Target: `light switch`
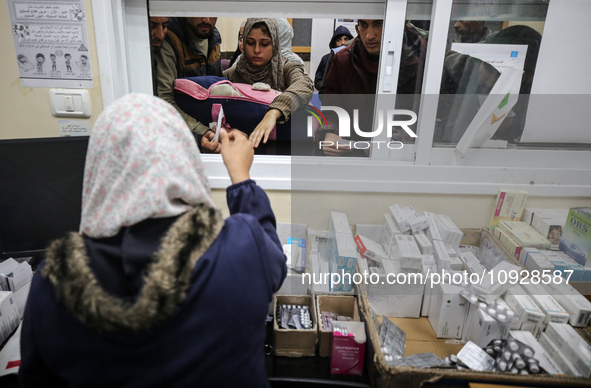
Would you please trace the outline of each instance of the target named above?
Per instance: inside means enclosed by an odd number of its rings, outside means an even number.
[[[67,112],[74,112],[74,106],[73,97],[70,95],[64,95],[64,107]]]
[[[91,107],[89,94],[87,90],[75,89],[50,89],[50,103],[52,114],[57,117],[78,117],[87,118],[91,116]]]

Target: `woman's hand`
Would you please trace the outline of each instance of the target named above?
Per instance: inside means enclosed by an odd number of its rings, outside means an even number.
[[[256,149],[262,140],[265,144],[266,143],[272,130],[275,128],[276,122],[282,115],[281,111],[277,109],[269,109],[261,121],[250,135],[249,139],[251,140]]]
[[[322,150],[325,155],[334,156],[342,156],[348,154],[353,150],[350,147],[350,142],[344,139],[333,133],[326,133],[324,139],[324,143],[321,142]]]
[[[221,152],[223,160],[231,179],[233,185],[234,184],[250,179],[249,171],[253,161],[254,153],[253,145],[244,133],[236,129],[228,131],[224,128],[221,128],[219,137],[221,145]]]
[[[201,141],[201,148],[203,153],[220,153],[221,149],[221,145],[220,144],[217,140],[213,140],[215,135],[213,131],[209,130],[202,136]]]

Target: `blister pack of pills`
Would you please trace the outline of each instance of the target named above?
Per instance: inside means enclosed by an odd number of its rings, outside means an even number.
[[[327,312],[321,312],[321,316],[322,330],[326,330],[331,331],[333,330],[333,322],[336,321],[352,321],[352,318],[350,317],[345,316],[341,316],[335,313]]]
[[[510,337],[509,339],[505,340],[502,349],[495,359],[495,370],[504,372],[508,372],[518,374],[539,374],[542,370],[537,359],[534,358],[534,350],[529,346]]]
[[[509,308],[497,302],[488,303],[482,300],[475,295],[470,293],[470,289],[463,289],[460,293],[460,295],[486,313],[498,321],[502,323],[509,323],[517,318],[515,313]]]
[[[307,329],[312,329],[312,322],[309,311],[309,306],[291,305],[279,305],[276,314],[278,321],[278,326],[284,329],[293,329],[300,330]]]
[[[386,317],[382,315],[382,323],[380,333],[381,349],[384,355],[385,361],[389,364],[403,356],[406,343],[406,333]]]
[[[460,351],[457,355],[456,361],[450,356],[451,361],[455,361],[457,363],[461,362],[461,364],[465,365],[469,368],[473,370],[480,371],[489,371],[494,369],[495,361],[491,356],[476,344],[472,341],[468,341]]]

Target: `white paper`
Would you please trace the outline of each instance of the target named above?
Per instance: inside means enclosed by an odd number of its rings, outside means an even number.
[[[29,87],[93,88],[92,71],[85,11],[83,1],[77,0],[67,2],[7,0],[10,21],[17,62],[22,86]]]
[[[214,136],[213,141],[218,141],[219,137],[220,130],[222,125],[222,121],[224,116],[223,108],[220,104],[220,109],[219,111],[216,129]]]

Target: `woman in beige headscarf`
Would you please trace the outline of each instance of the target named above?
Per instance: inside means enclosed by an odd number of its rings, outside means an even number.
[[[254,153],[250,142],[241,131],[220,131],[221,153],[232,183],[227,189],[227,201],[231,216],[224,220],[211,199],[209,185],[195,140],[184,120],[172,105],[154,96],[131,93],[105,108],[97,120],[89,140],[83,183],[80,233],[72,232],[52,243],[33,280],[22,325],[20,379],[22,387],[91,386],[119,387],[222,386],[269,387],[264,356],[265,320],[273,293],[277,291],[286,274],[286,260],[275,229],[275,219],[266,194],[248,176]]]
[[[275,98],[260,123],[250,135],[251,140],[256,148],[260,142],[266,143],[271,132],[277,123],[283,123],[290,119],[291,113],[310,101],[313,94],[313,84],[302,64],[287,59],[281,52],[278,29],[275,19],[269,18],[249,18],[245,25],[243,37],[244,52],[237,62],[235,67],[226,70],[222,75],[233,82],[253,84],[258,83],[267,84],[270,88],[285,92]]]

